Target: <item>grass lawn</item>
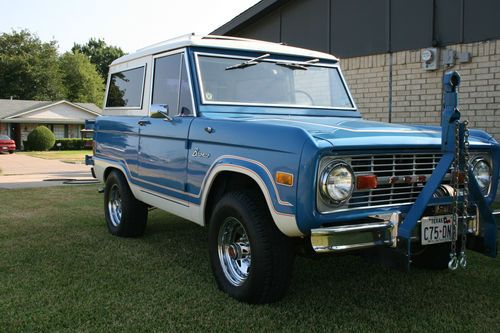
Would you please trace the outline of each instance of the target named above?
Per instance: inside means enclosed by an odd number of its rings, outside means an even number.
[[[23,152],[17,152],[17,154],[27,155],[29,156],[47,159],[55,159],[70,163],[85,163],[85,155],[91,155],[93,151],[89,150],[69,150],[67,151],[49,151],[39,152],[35,151]]]
[[[138,239],[123,239],[107,234],[102,211],[102,194],[98,194],[94,185],[74,187],[0,191],[0,206],[0,332],[25,332],[92,331],[96,332],[233,331],[286,331],[290,332],[335,331],[494,332],[500,332],[500,261],[469,252],[469,266],[467,270],[435,272],[415,269],[409,274],[370,264],[355,256],[327,257],[317,260],[297,258],[290,292],[282,301],[271,305],[253,306],[239,303],[217,290],[209,267],[205,229],[158,210],[152,210],[146,235]]]

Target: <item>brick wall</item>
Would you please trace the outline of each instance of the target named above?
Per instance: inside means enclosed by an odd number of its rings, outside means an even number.
[[[500,40],[493,41],[446,46],[446,48],[461,52],[470,52],[472,57],[471,62],[462,64],[457,63],[454,67],[446,69],[441,68],[435,71],[427,71],[422,69],[421,56],[421,50],[405,51],[393,53],[392,58],[392,123],[439,124],[440,119],[442,91],[442,74],[448,70],[456,70],[461,74],[462,80],[459,96],[459,102],[462,118],[469,120],[471,127],[485,130],[491,134],[500,142]],[[372,120],[388,121],[389,115],[389,88],[390,54],[368,56],[341,59],[341,66],[356,103],[364,118]]]

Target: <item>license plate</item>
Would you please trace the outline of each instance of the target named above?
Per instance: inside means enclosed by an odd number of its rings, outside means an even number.
[[[7,150],[9,148],[5,146],[2,147],[3,150]]]
[[[448,242],[452,240],[453,229],[452,226],[452,215],[442,215],[438,216],[423,217],[421,221],[421,241],[422,245],[435,244],[439,243]]]

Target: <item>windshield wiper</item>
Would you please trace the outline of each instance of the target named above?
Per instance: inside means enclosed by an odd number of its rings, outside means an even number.
[[[299,63],[287,62],[276,62],[276,66],[277,65],[293,69],[307,70],[308,69],[307,67],[311,65],[320,61],[319,59],[311,59],[311,60]]]
[[[238,64],[231,66],[225,68],[225,70],[231,70],[235,69],[244,68],[256,65],[259,63],[259,60],[263,59],[270,56],[270,54],[265,54],[260,56]]]

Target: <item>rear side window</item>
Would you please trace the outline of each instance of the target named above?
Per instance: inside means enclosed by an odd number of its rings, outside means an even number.
[[[144,66],[141,67],[111,74],[110,82],[107,96],[106,107],[116,107],[139,108],[142,106],[142,101],[144,78]]]

